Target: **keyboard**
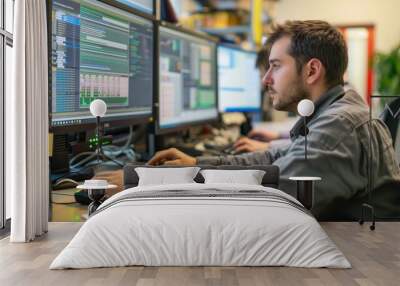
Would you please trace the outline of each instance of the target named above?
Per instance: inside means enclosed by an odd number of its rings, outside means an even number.
[[[202,156],[204,153],[202,151],[198,150],[193,147],[182,146],[178,146],[175,148],[186,154],[190,156],[196,157],[198,156]]]
[[[224,145],[216,145],[208,143],[204,143],[205,148],[214,150],[220,153],[222,154],[220,155],[231,155],[236,154],[235,151],[234,145],[233,143]]]

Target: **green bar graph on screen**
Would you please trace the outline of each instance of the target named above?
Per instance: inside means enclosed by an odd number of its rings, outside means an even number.
[[[130,74],[129,59],[129,23],[124,19],[120,18],[105,10],[98,7],[95,9],[89,6],[81,5],[80,10],[81,17],[80,38],[80,108],[88,108],[93,99],[101,99],[105,101],[108,106],[128,106],[129,102],[129,78]]]
[[[214,90],[210,88],[208,89],[198,89],[197,92],[197,105],[196,109],[206,109],[211,108],[215,106],[215,97]]]

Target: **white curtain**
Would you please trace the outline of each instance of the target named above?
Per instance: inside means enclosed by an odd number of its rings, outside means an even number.
[[[10,242],[26,242],[30,241],[46,232],[48,228],[49,181],[48,152],[48,65],[47,42],[46,0],[16,0],[15,5],[13,61],[14,67],[11,97],[6,98],[6,187],[11,189],[11,233]]]

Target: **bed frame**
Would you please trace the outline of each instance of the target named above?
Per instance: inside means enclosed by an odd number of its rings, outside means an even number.
[[[273,165],[263,166],[233,166],[229,165],[217,166],[201,165],[197,167],[199,167],[202,169],[210,169],[233,170],[247,170],[251,169],[262,170],[266,172],[262,180],[262,185],[268,187],[279,188],[279,167]],[[138,185],[139,178],[135,170],[136,167],[146,167],[150,168],[169,167],[180,167],[176,166],[153,166],[133,164],[127,164],[124,168],[124,189],[135,187]],[[204,183],[204,179],[200,173],[193,179],[198,183]]]

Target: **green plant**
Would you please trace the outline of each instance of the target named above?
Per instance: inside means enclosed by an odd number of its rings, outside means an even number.
[[[375,58],[376,82],[376,90],[382,95],[386,95],[391,96],[400,95],[400,45],[387,54],[381,53],[377,53]]]

